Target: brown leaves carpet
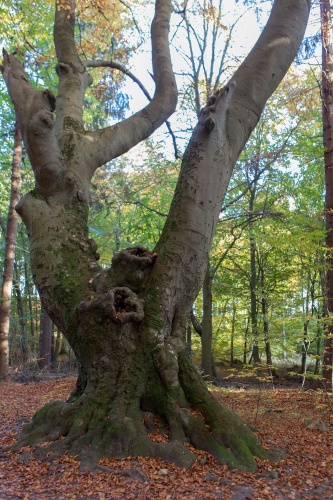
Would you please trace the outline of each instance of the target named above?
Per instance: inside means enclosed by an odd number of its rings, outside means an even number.
[[[288,450],[284,460],[274,463],[258,461],[258,471],[254,473],[230,471],[204,452],[197,453],[197,460],[190,470],[183,470],[157,459],[146,459],[131,457],[121,460],[102,460],[99,469],[93,473],[79,470],[80,464],[72,457],[64,456],[52,463],[35,461],[31,454],[34,449],[26,448],[17,453],[0,450],[0,499],[58,499],[124,499],[154,499],[173,500],[186,498],[191,499],[213,499],[217,498],[234,500],[253,499],[333,499],[333,434],[332,396],[321,392],[285,388],[257,390],[221,389],[215,391],[216,396],[226,405],[240,414],[249,425],[253,426],[265,447],[282,446]],[[15,440],[23,424],[40,406],[53,399],[66,399],[75,382],[73,377],[36,383],[22,384],[11,382],[0,384],[0,448],[10,446]],[[315,429],[309,429],[308,424],[314,424]]]

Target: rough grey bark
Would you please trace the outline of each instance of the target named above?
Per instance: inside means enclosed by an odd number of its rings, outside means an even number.
[[[230,60],[228,53],[233,32],[241,16],[230,26],[226,27],[222,0],[218,0],[216,7],[211,6],[214,12],[213,16],[203,14],[198,22],[197,16],[198,8],[204,13],[207,8],[206,2],[189,2],[184,10],[180,12],[185,26],[185,36],[188,55],[183,59],[189,67],[189,76],[194,92],[195,110],[198,120],[200,116],[202,105],[218,90],[227,79],[226,73]],[[212,288],[215,273],[226,256],[226,251],[216,267],[209,257],[207,260],[207,272],[204,279],[202,289],[203,301],[201,334],[201,368],[206,380],[212,380],[216,375],[212,350],[213,328],[213,295]],[[197,34],[197,25],[192,24],[191,15],[194,10],[197,23],[201,24],[200,30],[202,34],[199,38]],[[200,57],[196,57],[199,52]]]
[[[91,80],[75,49],[74,38],[74,1],[58,0],[55,21],[55,43],[58,62],[59,87],[57,99],[48,91],[33,90],[17,59],[4,53],[2,72],[11,96],[36,179],[36,187],[21,200],[18,209],[28,230],[32,271],[45,310],[67,338],[79,361],[80,369],[77,386],[68,402],[51,402],[36,414],[16,446],[52,442],[37,449],[34,455],[53,457],[65,452],[76,455],[83,461],[93,463],[103,456],[158,456],[188,467],[196,457],[185,445],[188,440],[196,447],[211,452],[221,463],[250,470],[257,468],[254,457],[269,458],[255,436],[237,416],[222,406],[209,392],[186,352],[184,334],[191,307],[202,285],[208,256],[225,191],[236,159],[257,122],[265,104],[291,64],[304,33],[310,7],[309,0],[276,0],[267,26],[254,48],[228,85],[211,96],[202,112],[185,154],[169,215],[159,241],[152,252],[140,247],[127,249],[114,256],[109,270],[99,268],[96,244],[88,236],[88,193],[91,176],[98,167],[126,151],[152,133],[175,109],[177,94],[169,54],[168,35],[171,4],[170,0],[157,0],[152,28],[152,52],[156,93],[146,108],[118,125],[94,132],[86,132],[82,118],[83,96]],[[148,412],[161,416],[168,424],[168,443],[151,441],[144,424]]]
[[[14,137],[14,152],[12,164],[11,185],[11,191],[7,222],[5,237],[6,241],[5,254],[5,259],[3,273],[2,288],[0,308],[0,380],[8,378],[9,372],[9,341],[8,343],[10,321],[11,301],[16,243],[18,220],[18,215],[14,209],[20,198],[20,168],[22,157],[22,139],[20,130],[16,123]]]

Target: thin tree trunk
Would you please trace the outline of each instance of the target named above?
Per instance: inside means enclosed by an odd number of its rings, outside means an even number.
[[[55,367],[57,362],[58,358],[61,348],[61,333],[59,329],[57,327],[56,331],[56,335],[54,330],[53,328],[52,345],[51,353],[52,355],[52,366]]]
[[[309,312],[309,288],[310,284],[309,277],[308,277],[305,303],[305,307],[304,314],[305,318],[303,326],[303,339],[302,346],[301,369],[301,374],[306,374],[306,368],[307,354],[310,344],[308,336],[308,328],[309,322],[308,318]]]
[[[190,320],[189,320],[187,325],[186,336],[186,349],[189,355],[191,356],[192,354],[192,326]]]
[[[25,254],[23,254],[24,262],[24,268],[25,284],[25,288],[28,299],[28,303],[30,320],[30,332],[32,337],[36,336],[35,335],[34,317],[33,306],[31,288],[27,263],[25,256]],[[22,245],[25,249],[23,234],[22,235]]]
[[[231,336],[230,341],[231,339],[230,358],[230,366],[232,367],[234,363],[234,339],[235,329],[236,309],[236,305],[234,300],[233,299],[232,308],[232,319],[231,332]]]
[[[11,187],[11,192],[6,233],[6,245],[3,277],[2,290],[2,299],[0,305],[0,379],[7,379],[9,371],[9,353],[8,344],[10,320],[11,301],[11,297],[13,282],[13,274],[15,255],[16,241],[18,221],[18,215],[15,210],[15,207],[20,198],[20,193],[19,189],[20,183],[20,166],[22,158],[22,139],[19,127],[16,123],[14,138],[14,152],[12,164]]]
[[[213,305],[212,296],[212,280],[209,266],[208,264],[203,286],[203,308],[202,331],[201,341],[202,345],[202,354],[201,367],[204,374],[205,378],[209,380],[213,380],[214,376],[213,370],[212,347],[212,309]]]
[[[244,339],[243,356],[243,364],[246,365],[247,361],[248,336],[249,326],[249,318],[247,318],[246,321],[246,325]]]
[[[326,279],[327,297],[327,315],[330,316],[333,312],[333,205],[333,81],[333,63],[332,40],[332,26],[330,6],[330,0],[322,0],[320,4],[321,20],[322,52],[322,103],[324,154],[326,194],[325,200],[326,222],[327,271]],[[327,326],[325,346],[323,361],[323,377],[327,388],[332,388],[333,362],[333,325],[330,320]]]
[[[283,318],[282,330],[283,346],[283,360],[286,360],[287,358],[287,346],[286,335],[286,331],[284,319],[284,315]]]
[[[308,321],[304,321],[303,336],[302,350],[301,367],[301,374],[305,374],[306,372],[306,366],[307,354],[309,346],[308,335]]]
[[[251,220],[249,225],[250,231],[250,291],[251,313],[252,341],[252,354],[251,358],[255,364],[260,362],[258,339],[258,329],[257,306],[257,296],[256,292],[257,284],[256,253],[256,242],[255,238],[253,234],[253,224]],[[255,192],[251,190],[251,194],[249,206],[249,210],[250,214],[253,212]]]
[[[261,298],[261,302],[263,322],[264,340],[265,344],[266,362],[269,368],[270,374],[272,369],[272,359],[270,342],[269,335],[268,309],[268,303],[267,299],[265,295],[265,274],[263,268],[261,268],[261,293],[262,297]]]
[[[28,359],[28,347],[26,325],[26,315],[20,287],[20,278],[18,269],[16,261],[14,264],[14,268],[15,278],[13,281],[13,288],[15,292],[17,301],[17,310],[20,327],[19,342],[21,350],[23,363],[26,363]]]
[[[322,368],[323,357],[322,355],[322,344],[325,338],[325,334],[328,320],[327,315],[328,312],[327,305],[326,274],[326,263],[325,258],[323,254],[319,254],[319,260],[320,264],[319,269],[319,293],[322,297],[321,308],[321,318],[318,311],[317,326],[317,349],[316,353],[317,357],[316,360],[315,373],[320,373],[320,367]]]
[[[51,319],[43,308],[41,309],[40,322],[41,326],[40,330],[39,353],[39,359],[38,364],[41,369],[49,369],[51,365],[51,353],[52,337],[53,323]]]
[[[318,313],[317,322],[317,326],[316,345],[316,358],[314,372],[315,375],[319,374],[320,364],[321,341],[322,335],[322,323],[323,317],[322,319]]]

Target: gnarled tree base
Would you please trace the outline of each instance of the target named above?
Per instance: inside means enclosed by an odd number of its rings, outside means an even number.
[[[70,455],[77,456],[84,466],[95,466],[102,457],[119,458],[130,456],[158,457],[182,467],[190,468],[195,459],[195,454],[188,449],[185,443],[191,443],[195,448],[209,452],[221,463],[230,467],[250,471],[256,470],[257,466],[254,456],[260,459],[277,459],[282,457],[263,449],[255,436],[239,417],[219,403],[207,389],[201,379],[200,375],[185,354],[181,353],[179,357],[180,370],[179,374],[180,388],[175,390],[173,397],[165,399],[166,391],[160,379],[160,387],[156,386],[158,378],[153,381],[154,391],[149,388],[139,404],[136,399],[115,398],[109,402],[106,380],[101,380],[98,389],[91,390],[88,384],[84,392],[72,402],[55,401],[46,405],[34,415],[32,424],[26,426],[19,440],[12,449],[17,450],[23,446],[40,444],[34,454],[35,458],[51,460],[66,452]],[[163,443],[153,441],[154,427],[157,416],[164,421],[170,441]],[[179,393],[186,393],[186,399],[179,397]],[[154,409],[153,413],[144,410]]]

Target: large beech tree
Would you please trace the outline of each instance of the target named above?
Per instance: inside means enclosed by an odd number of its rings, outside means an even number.
[[[35,188],[21,199],[17,208],[28,230],[33,277],[45,309],[53,321],[66,336],[80,363],[77,386],[67,402],[53,401],[37,412],[15,447],[43,442],[35,453],[37,457],[53,457],[68,451],[90,465],[102,457],[158,456],[184,466],[190,466],[196,456],[186,447],[186,441],[214,455],[220,463],[251,470],[257,468],[254,457],[269,458],[270,454],[261,447],[256,437],[237,416],[219,403],[208,390],[186,353],[184,343],[185,326],[204,278],[207,260],[225,192],[235,163],[251,132],[256,125],[267,100],[280,82],[294,58],[303,37],[310,9],[310,0],[275,0],[268,23],[254,48],[235,73],[228,85],[215,91],[202,110],[185,154],[170,211],[158,244],[152,251],[141,247],[129,248],[115,255],[109,269],[99,267],[96,244],[89,238],[87,229],[89,184],[96,169],[122,154],[152,134],[174,111],[177,103],[177,90],[170,59],[168,37],[170,16],[172,12],[171,0],[156,0],[151,30],[153,71],[156,87],[154,97],[144,109],[116,125],[92,132],[85,130],[82,116],[84,95],[91,82],[85,62],[80,60],[74,41],[75,1],[56,0],[54,35],[59,81],[57,98],[48,90],[36,90],[30,83],[19,61],[5,51],[1,70],[10,94],[35,177]],[[167,422],[169,440],[165,443],[152,442],[147,431],[154,421],[153,415],[157,415]]]

